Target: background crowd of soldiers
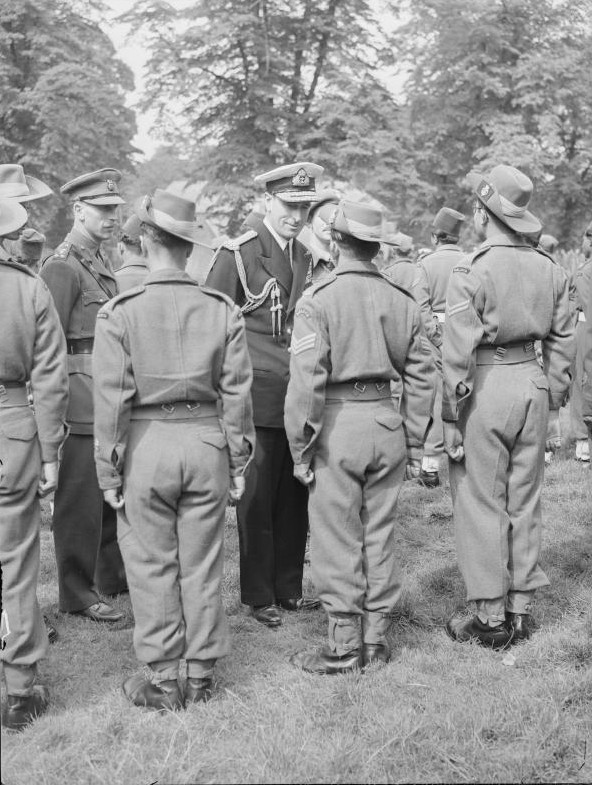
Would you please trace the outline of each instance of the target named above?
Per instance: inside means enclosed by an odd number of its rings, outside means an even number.
[[[537,628],[531,612],[536,589],[549,583],[538,562],[542,527],[540,499],[545,461],[559,445],[558,412],[570,392],[577,460],[589,461],[587,422],[592,420],[590,305],[592,224],[583,236],[584,263],[574,279],[553,260],[554,243],[528,208],[533,188],[530,178],[511,166],[499,165],[486,174],[470,174],[473,228],[482,244],[469,256],[457,244],[466,215],[444,206],[433,219],[432,242],[414,261],[411,237],[388,231],[381,211],[316,187],[323,167],[298,161],[255,177],[264,192],[262,211],[246,217],[243,234],[216,250],[203,286],[184,270],[197,235],[193,203],[160,188],[142,198],[118,232],[119,269],[115,270],[103,247],[118,227],[120,172],[109,168],[76,177],[60,188],[72,201],[73,227],[61,245],[40,264],[44,237],[27,223],[26,202],[50,196],[52,191],[17,165],[0,165],[0,478],[3,662],[7,691],[2,724],[20,730],[48,707],[47,689],[36,683],[36,668],[56,630],[45,626],[36,598],[41,497],[54,491],[52,526],[57,566],[60,611],[108,624],[122,618],[107,598],[129,590],[135,621],[134,648],[145,668],[124,681],[123,693],[136,706],[170,710],[211,698],[215,661],[229,652],[230,642],[221,596],[225,510],[229,500],[237,506],[241,599],[257,622],[273,628],[283,624],[284,615],[322,606],[327,615],[327,645],[292,657],[295,667],[317,674],[343,673],[391,658],[386,632],[403,583],[395,548],[396,504],[403,480],[417,480],[430,488],[439,485],[442,454],[448,453],[458,561],[476,615],[447,621],[449,637],[500,649],[530,637]],[[316,597],[302,596],[303,566],[309,529],[311,567]],[[307,246],[297,239],[307,225]]]

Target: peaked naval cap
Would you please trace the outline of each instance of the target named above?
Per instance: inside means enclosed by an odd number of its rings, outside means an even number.
[[[253,179],[256,184],[264,186],[267,192],[287,202],[314,202],[316,195],[316,180],[323,173],[324,168],[316,164],[308,162],[297,162],[292,164],[281,166],[259,175]]]

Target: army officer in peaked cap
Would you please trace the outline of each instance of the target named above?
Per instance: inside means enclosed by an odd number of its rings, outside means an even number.
[[[241,601],[252,607],[253,616],[266,626],[275,627],[281,624],[278,606],[291,612],[303,608],[302,577],[308,523],[307,512],[308,491],[294,479],[292,462],[284,428],[284,403],[289,374],[289,351],[295,306],[312,271],[312,257],[296,238],[306,221],[309,209],[316,195],[316,180],[324,170],[314,163],[298,162],[258,175],[254,181],[265,188],[265,215],[262,222],[222,248],[216,256],[206,281],[207,285],[228,294],[243,311],[254,376],[252,394],[257,437],[255,456],[247,481],[247,490],[237,509],[240,548]]]
[[[242,313],[225,295],[197,284],[184,269],[197,236],[193,202],[158,188],[138,208],[142,249],[150,272],[144,283],[121,294],[99,311],[94,355],[96,460],[99,482],[107,501],[119,510],[118,533],[125,561],[135,619],[134,645],[139,660],[150,666],[150,678],[140,672],[127,678],[122,688],[133,704],[155,709],[180,708],[186,702],[205,701],[210,697],[214,662],[228,651],[228,631],[221,596],[223,570],[225,511],[229,493],[236,501],[245,490],[243,475],[252,455],[254,436],[250,392],[252,376]],[[187,680],[182,689],[178,680],[180,659],[187,661]]]
[[[397,497],[404,478],[418,475],[423,443],[431,415],[435,368],[430,345],[423,332],[420,310],[410,295],[381,274],[372,262],[385,239],[382,234],[382,212],[365,205],[342,200],[330,220],[332,236],[338,250],[338,262],[334,272],[305,291],[296,309],[285,420],[296,476],[310,490],[311,563],[315,585],[328,616],[328,646],[320,651],[301,652],[292,658],[292,663],[308,672],[327,674],[346,672],[378,661],[387,662],[390,654],[386,633],[402,585],[396,560],[395,521]],[[390,382],[403,379],[401,415],[391,394]]]
[[[575,351],[573,322],[569,302],[569,282],[566,272],[528,239],[539,235],[542,225],[528,209],[533,189],[532,180],[513,166],[498,165],[485,175],[472,173],[468,176],[476,198],[472,220],[483,245],[453,268],[448,285],[443,353],[443,398],[444,446],[450,458],[450,481],[459,565],[467,588],[468,599],[476,602],[476,614],[468,620],[451,619],[446,628],[450,636],[461,643],[472,639],[495,650],[529,637],[533,633],[532,602],[537,589],[549,583],[538,561],[542,532],[541,501],[545,444],[549,409],[556,410],[563,404],[570,381],[569,369]],[[543,369],[537,363],[534,341],[542,341]]]
[[[115,229],[118,207],[124,202],[117,187],[122,175],[117,169],[105,168],[76,178],[62,186],[61,191],[72,200],[74,223],[72,230],[42,266],[40,273],[52,294],[67,341],[70,388],[67,418],[70,432],[64,446],[54,507],[53,528],[59,583],[59,607],[62,612],[78,613],[100,622],[116,622],[123,616],[101,598],[97,592],[107,595],[117,594],[127,589],[123,565],[116,537],[116,519],[114,511],[104,503],[97,481],[93,456],[93,425],[92,356],[96,317],[99,308],[118,292],[111,264],[102,250],[102,243],[110,239]]]

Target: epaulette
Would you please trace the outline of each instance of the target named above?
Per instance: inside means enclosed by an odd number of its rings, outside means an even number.
[[[64,241],[56,247],[56,249],[42,260],[41,265],[42,266],[49,260],[54,259],[65,260],[69,254],[72,244]]]
[[[491,250],[492,246],[488,244],[488,245],[481,246],[476,249],[471,253],[466,255],[466,263],[462,265],[455,266],[451,272],[470,272],[469,268],[473,265],[474,262],[488,251]]]
[[[380,276],[386,281],[394,288],[396,289],[404,295],[414,301],[416,300],[411,293],[407,290],[394,282],[388,275],[381,271],[380,272]]]
[[[0,264],[2,264],[18,270],[31,276],[35,278],[37,277],[35,273],[25,265],[22,264],[11,259],[0,259]]]
[[[207,295],[215,297],[215,298],[224,301],[228,305],[235,306],[235,304],[231,297],[220,291],[213,288],[201,285],[201,287],[196,280],[195,284],[199,286],[200,291]]]
[[[146,288],[144,284],[140,284],[116,295],[105,304],[100,310],[103,311],[110,311],[121,302],[125,300],[136,296],[144,292]]]
[[[237,250],[243,245],[247,242],[257,237],[258,235],[256,231],[250,228],[237,238],[228,240],[219,247],[224,248],[233,251]]]
[[[317,281],[312,284],[303,291],[302,297],[311,297],[318,291],[334,281],[338,279],[334,271],[331,271],[328,275]]]

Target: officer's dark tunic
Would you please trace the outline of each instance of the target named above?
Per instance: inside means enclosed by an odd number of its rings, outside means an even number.
[[[93,445],[92,350],[98,309],[117,293],[117,284],[109,264],[96,245],[91,247],[90,241],[74,229],[44,264],[40,273],[52,294],[67,341],[70,394],[67,417],[70,433],[64,445],[55,500],[53,527],[58,573],[60,610],[69,612],[80,611],[98,601],[96,589],[105,594],[113,594],[126,589],[125,573],[117,541],[115,511],[104,502],[97,480],[94,462]]]
[[[271,308],[273,303],[271,292],[259,307],[245,313],[246,332],[253,368],[252,398],[256,431],[256,451],[247,480],[246,492],[237,509],[240,545],[241,597],[244,604],[265,605],[281,600],[301,597],[304,554],[308,524],[307,509],[308,492],[293,476],[293,465],[284,428],[284,404],[289,375],[290,345],[294,308],[303,291],[311,259],[303,245],[294,239],[292,247],[292,265],[265,225],[260,223],[256,232],[251,230],[236,241],[245,269],[248,290],[255,295],[261,293],[270,279],[275,278],[278,283],[281,324],[274,337]],[[247,299],[238,274],[234,249],[223,248],[215,260],[206,280],[207,285],[226,293],[242,308]]]

